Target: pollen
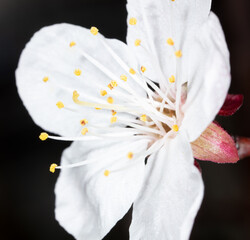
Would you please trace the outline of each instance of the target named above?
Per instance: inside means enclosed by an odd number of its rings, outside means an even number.
[[[97,35],[99,31],[96,27],[91,27],[90,31],[93,35]]]
[[[82,135],[84,135],[88,132],[88,128],[83,128],[81,132]]]
[[[80,122],[81,125],[84,126],[88,123],[88,120],[86,119],[82,119]]]
[[[49,136],[46,132],[42,132],[39,136],[40,140],[45,141],[48,137]]]
[[[113,123],[117,122],[117,117],[113,116],[112,118],[111,116],[111,123]]]
[[[113,104],[114,101],[112,97],[108,97],[107,100],[108,103]]]
[[[71,47],[72,47],[76,45],[76,42],[72,41],[71,41],[69,45]]]
[[[43,82],[45,82],[45,83],[49,80],[49,76],[48,78],[47,76],[43,78]]]
[[[182,57],[182,52],[183,51],[179,50],[175,52],[175,56],[178,58]]]
[[[130,68],[129,72],[134,75],[136,72],[133,68]]]
[[[129,24],[132,25],[136,25],[137,23],[137,19],[133,17],[129,19]]]
[[[140,118],[141,121],[146,122],[147,121],[147,117],[144,113]]]
[[[107,93],[107,91],[105,90],[101,90],[100,93],[101,96],[105,96]]]
[[[140,39],[136,39],[134,43],[136,47],[137,46],[140,46],[141,44],[141,40]]]
[[[96,108],[98,107],[94,108],[97,110],[101,110],[101,108]]]
[[[173,42],[172,38],[168,38],[167,41],[168,44],[172,46],[174,45],[174,40]]]
[[[50,165],[49,171],[52,173],[54,173],[56,168],[58,165],[54,163]]]
[[[176,124],[172,126],[172,130],[176,132],[180,131],[179,130],[178,124],[177,126]]]
[[[127,155],[127,157],[128,159],[132,159],[133,157],[133,152],[129,152]]]
[[[145,73],[144,72],[146,71],[146,67],[142,66],[141,67],[141,72]]]
[[[105,170],[104,172],[104,176],[108,177],[110,173],[110,171],[109,170]]]
[[[64,108],[64,104],[60,101],[56,103],[56,106],[60,109]]]
[[[175,81],[175,77],[172,75],[169,79],[169,81],[170,83],[174,83]]]
[[[111,110],[112,114],[112,116],[114,116],[118,113],[114,110]]]
[[[120,79],[124,81],[125,83],[127,80],[127,76],[123,74],[120,76]]]
[[[80,76],[82,72],[80,69],[76,69],[74,72],[74,73],[76,76]]]

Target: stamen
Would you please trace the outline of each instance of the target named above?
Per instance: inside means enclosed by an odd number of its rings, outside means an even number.
[[[117,87],[118,85],[116,81],[114,79],[113,81],[112,79],[111,84],[113,87]]]
[[[170,83],[174,83],[175,81],[175,77],[172,75],[169,79],[169,81]]]
[[[125,83],[127,80],[127,76],[123,74],[120,76],[120,79],[124,81]]]
[[[136,25],[137,21],[137,19],[133,17],[129,19],[129,24],[132,25]]]
[[[84,126],[88,123],[88,120],[86,119],[82,119],[80,122],[81,125]]]
[[[132,159],[133,157],[133,153],[131,152],[130,151],[127,155],[128,160],[129,159]]]
[[[114,116],[118,113],[116,111],[112,110],[111,109],[112,115],[113,116]]]
[[[179,50],[175,52],[175,56],[178,58],[182,57],[182,53],[181,50]]]
[[[100,93],[101,96],[105,96],[107,93],[107,91],[105,90],[101,90]]]
[[[172,126],[172,130],[176,132],[180,131],[179,130],[178,124],[177,126],[176,124]]]
[[[47,76],[43,78],[43,82],[45,82],[45,83],[49,80],[49,76],[48,78]]]
[[[141,44],[141,40],[140,39],[136,39],[134,44],[136,45],[134,46],[140,46]]]
[[[117,122],[117,117],[113,116],[112,118],[111,116],[111,122],[112,124],[116,122]]]
[[[110,82],[107,86],[111,91],[113,88],[114,88]]]
[[[135,73],[136,75],[136,71],[132,68],[130,68],[129,72],[134,75]]]
[[[105,170],[104,172],[104,176],[108,177],[110,173],[110,171],[109,170]]]
[[[82,135],[86,135],[87,131],[88,133],[88,128],[83,128],[81,132]]]
[[[147,120],[147,116],[145,114],[141,116],[140,119],[141,121],[146,122]]]
[[[51,173],[54,173],[56,168],[58,165],[54,163],[50,165],[50,169],[49,169]]]
[[[60,109],[64,108],[64,104],[60,101],[56,103],[56,106]]]
[[[174,40],[173,42],[172,38],[168,38],[167,41],[168,44],[172,46],[174,45]]]
[[[80,76],[82,71],[80,69],[76,69],[74,72],[74,73],[76,76]]]
[[[113,104],[114,101],[112,97],[108,97],[107,100],[107,101],[109,104]]]
[[[93,35],[97,35],[99,31],[96,27],[91,27],[90,31]]]
[[[42,132],[39,137],[41,139],[39,140],[45,141],[48,137],[49,136],[46,132]]]
[[[146,71],[146,67],[142,66],[141,67],[141,72],[145,73],[144,72]]]
[[[69,46],[72,47],[76,45],[77,44],[73,41],[71,42],[70,42]]]

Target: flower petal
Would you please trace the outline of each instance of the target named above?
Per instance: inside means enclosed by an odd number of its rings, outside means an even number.
[[[244,97],[240,94],[235,95],[233,94],[228,94],[224,103],[218,114],[218,115],[225,116],[230,116],[232,115],[242,106]]]
[[[123,142],[118,143],[104,140],[92,144],[82,144],[78,142],[74,142],[71,147],[65,150],[62,157],[62,166],[82,161],[86,158],[87,160],[94,159],[98,159],[98,161],[81,167],[66,169],[62,169],[55,188],[56,198],[56,218],[63,227],[77,239],[102,239],[116,223],[120,219],[124,216],[131,206],[141,187],[143,180],[145,166],[143,157],[136,158],[139,154],[147,148],[147,140]],[[128,152],[133,152],[134,157],[130,160],[127,156]],[[109,176],[105,176],[104,174],[106,170],[110,171]]]
[[[194,161],[191,148],[186,138],[179,133],[174,139],[169,139],[165,146],[157,153],[150,157],[146,166],[146,176],[143,188],[139,196],[134,203],[132,223],[130,229],[130,235],[132,240],[142,239],[146,240],[157,239],[166,239],[181,240],[188,239],[190,234],[194,219],[202,201],[203,193],[203,184],[200,172],[194,165]]]
[[[91,123],[107,126],[110,122],[110,111],[99,111],[94,108],[84,107],[76,105],[72,100],[73,91],[77,90],[80,95],[81,100],[106,104],[108,95],[114,96],[114,103],[122,104],[125,100],[120,97],[119,93],[125,91],[118,87],[112,91],[108,91],[107,85],[113,80],[121,81],[120,76],[125,73],[124,69],[116,61],[106,46],[108,46],[128,64],[132,68],[136,69],[137,63],[125,44],[116,40],[105,40],[101,34],[93,35],[88,29],[68,24],[59,24],[48,27],[45,27],[35,34],[22,53],[16,73],[17,84],[19,93],[24,103],[35,122],[43,128],[62,135],[74,135],[80,132],[81,127],[79,122],[82,118],[86,118]],[[134,87],[134,90],[139,94],[141,93],[140,88],[128,77],[127,84]],[[108,93],[106,96],[101,96],[100,91],[106,88]],[[59,106],[64,106],[64,108],[58,109],[56,102],[61,102]]]
[[[238,162],[239,158],[236,146],[234,141],[228,133],[224,130],[217,124],[215,123],[211,123],[196,141],[191,143],[192,148],[195,159],[196,158],[200,160],[210,161],[218,163],[233,163]]]
[[[128,23],[127,42],[129,46],[135,52],[139,62],[147,68],[145,75],[157,82],[162,78],[162,82],[167,79],[176,72],[176,60],[175,51],[183,50],[183,44],[202,23],[207,20],[211,5],[211,0],[182,1],[160,0],[155,1],[147,0],[128,0],[127,8],[128,12]],[[141,40],[141,46],[135,46],[135,40]],[[166,42],[170,38],[173,40],[174,46]],[[130,20],[134,18],[137,20],[135,24],[131,25]],[[186,47],[189,49],[190,45]]]
[[[226,97],[230,82],[230,70],[229,55],[223,32],[218,19],[213,13],[210,12],[209,19],[202,27],[194,40],[192,47],[193,53],[190,59],[187,76],[190,81],[188,81],[188,87],[187,100],[183,108],[184,116],[181,127],[187,129],[190,142],[191,142],[198,138],[199,136],[213,120],[221,107]]]

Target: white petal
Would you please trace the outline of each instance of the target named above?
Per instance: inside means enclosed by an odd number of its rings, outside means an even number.
[[[183,44],[186,40],[207,19],[210,10],[211,0],[191,0],[183,1],[159,0],[155,1],[147,0],[128,0],[127,8],[128,12],[128,24],[127,43],[135,52],[139,60],[139,63],[146,66],[148,70],[145,74],[154,81],[158,81],[160,77],[167,79],[176,72],[176,59],[173,46],[168,45],[166,41],[168,38],[172,38],[174,42],[174,46],[176,50],[185,50]],[[133,17],[137,19],[137,25],[129,25],[129,19]],[[140,39],[142,47],[136,47],[134,43],[136,39]],[[163,74],[163,77],[160,72],[161,70]]]
[[[135,60],[131,55],[127,46],[122,42],[115,40],[105,40],[99,32],[97,36],[92,35],[88,29],[68,24],[58,24],[49,27],[45,27],[35,34],[22,53],[16,73],[17,83],[19,93],[25,105],[36,123],[47,130],[64,135],[75,135],[79,130],[80,126],[79,122],[82,118],[86,118],[89,122],[100,125],[107,125],[110,121],[110,111],[99,111],[93,108],[79,107],[72,100],[73,91],[77,90],[80,95],[79,99],[92,102],[107,103],[106,99],[109,95],[102,97],[99,90],[106,88],[112,79],[120,81],[120,75],[127,74],[105,47],[103,41],[130,66],[136,69],[137,65]],[[109,74],[95,64],[87,59],[86,54],[88,54],[112,73]],[[125,103],[119,96],[114,96],[114,103]],[[65,106],[63,109],[59,109],[55,106],[58,101],[62,101]],[[132,85],[137,92],[138,86],[128,78],[128,84]],[[77,68],[82,71],[80,76],[76,76],[74,72]],[[47,82],[43,82],[44,77],[50,78]],[[71,47],[69,46],[72,41],[77,44]],[[118,88],[111,91],[118,91],[125,92]],[[76,112],[67,110],[66,107],[77,111]]]
[[[130,231],[131,240],[136,240],[140,239],[147,240],[157,239],[158,240],[185,240],[189,238],[194,219],[200,206],[203,196],[203,184],[200,172],[195,166],[190,145],[184,136],[178,134],[176,138],[168,141],[164,147],[160,151],[149,158],[146,167],[146,175],[144,185],[140,194],[133,206],[133,216]]]
[[[62,161],[62,165],[66,165],[82,161],[85,159],[99,158],[98,162],[92,163],[88,165],[80,167],[68,169],[62,169],[55,189],[56,197],[56,218],[62,226],[78,240],[87,239],[95,240],[96,239],[102,239],[116,223],[120,219],[124,216],[131,206],[134,200],[137,196],[143,181],[145,165],[143,156],[136,160],[136,155],[147,148],[147,140],[123,142],[100,141],[93,144],[83,144],[76,142],[63,153]],[[134,152],[134,156],[131,160],[127,158],[127,152]],[[106,177],[103,172],[109,169],[110,175]]]
[[[182,124],[182,128],[184,128],[188,131],[189,141],[191,142],[198,138],[199,136],[213,120],[224,102],[229,86],[231,77],[230,72],[229,54],[222,29],[219,21],[215,14],[211,13],[207,22],[202,27],[199,32],[193,40],[191,48],[193,52],[189,56],[185,65],[188,66],[187,78],[189,79],[188,84],[188,90],[186,106],[184,108],[184,118]]]

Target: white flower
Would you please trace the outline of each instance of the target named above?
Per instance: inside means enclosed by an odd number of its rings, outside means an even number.
[[[130,231],[130,238],[135,240],[142,239],[172,240],[188,239],[197,212],[200,206],[203,195],[203,182],[199,172],[195,166],[190,142],[195,141],[212,121],[223,103],[229,86],[230,76],[229,55],[221,27],[217,18],[210,10],[211,1],[207,0],[188,1],[172,0],[157,1],[147,0],[128,0],[128,26],[127,45],[119,41],[104,38],[94,26],[91,30],[68,24],[59,24],[44,28],[34,35],[22,54],[16,74],[18,89],[25,105],[36,123],[45,129],[58,134],[63,137],[50,136],[45,132],[39,137],[44,140],[48,137],[53,139],[74,141],[72,145],[64,151],[61,166],[51,165],[51,171],[62,168],[56,187],[56,217],[62,226],[77,239],[102,239],[133,204],[133,215]]]

